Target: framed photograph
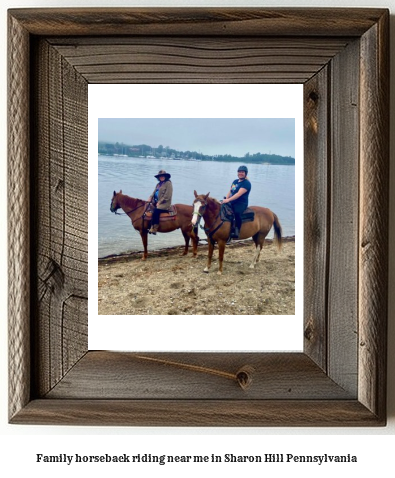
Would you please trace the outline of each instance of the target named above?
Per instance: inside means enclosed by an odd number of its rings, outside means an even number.
[[[9,422],[18,424],[161,426],[380,426],[386,425],[386,367],[389,129],[389,12],[385,9],[190,9],[83,8],[79,9],[15,9],[9,11],[9,85],[8,96],[9,122]],[[88,344],[88,258],[92,239],[88,233],[88,164],[88,85],[111,85],[242,85],[253,90],[258,103],[260,85],[278,84],[303,85],[303,306],[302,351],[264,351],[257,345],[253,349],[207,350],[133,350],[91,349]],[[223,332],[259,338],[260,323],[253,327],[243,321],[222,324]],[[210,335],[210,323],[190,315],[186,329]],[[161,333],[170,335],[176,332],[166,325]],[[279,92],[277,100],[280,108],[283,100]],[[132,320],[143,321],[137,314]]]
[[[122,84],[88,85],[89,113],[89,287],[89,350],[208,351],[291,351],[302,350],[303,310],[303,84]],[[241,228],[242,241],[228,240],[230,222],[219,220],[220,202],[228,192],[240,165],[246,168],[252,187],[247,204],[257,209],[258,217]],[[194,190],[202,194],[210,193],[213,227],[226,241],[222,274],[218,269],[218,243],[215,247],[210,273],[203,273],[207,266],[208,243],[206,219],[202,217],[195,230],[200,240],[195,257],[191,239],[189,250],[185,255],[185,234],[192,232]],[[149,222],[142,219],[159,170],[166,170],[170,175],[173,193],[173,202],[180,213],[161,223],[167,233],[148,234]],[[260,229],[265,241],[259,262],[253,265],[256,248],[252,238]],[[109,206],[115,190],[122,191],[123,206],[114,215]],[[190,316],[199,316],[199,326],[190,334]],[[261,333],[240,335],[239,325],[242,319],[245,328]],[[148,258],[143,255],[142,225],[148,245]],[[275,235],[270,212],[275,213],[279,236]],[[283,102],[278,105],[277,96],[282,96]]]

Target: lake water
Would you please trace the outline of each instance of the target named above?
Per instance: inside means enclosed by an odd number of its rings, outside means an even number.
[[[219,200],[226,195],[233,180],[237,178],[238,163],[233,163],[210,161],[197,161],[99,156],[98,161],[98,247],[99,257],[131,251],[142,251],[142,244],[140,235],[133,227],[129,218],[124,215],[118,216],[110,212],[110,204],[114,190],[122,190],[124,194],[146,200],[152,192],[157,182],[155,176],[161,168],[170,173],[173,186],[173,203],[193,204],[195,189],[198,194],[207,194]],[[295,236],[295,166],[247,164],[252,188],[249,198],[249,205],[268,207],[277,214],[283,229],[283,236]],[[149,235],[148,248],[152,250],[185,244],[180,229],[166,234]],[[206,237],[202,230],[200,238]],[[273,237],[272,230],[268,237]]]

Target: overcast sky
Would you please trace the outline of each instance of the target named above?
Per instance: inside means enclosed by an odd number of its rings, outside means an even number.
[[[154,147],[161,145],[165,147],[168,146],[173,149],[185,151],[195,151],[210,155],[221,154],[229,154],[235,156],[244,156],[247,152],[251,154],[259,152],[295,157],[295,122],[294,118],[236,119],[136,119],[112,118],[100,118],[98,122],[98,137],[99,141],[124,143],[128,145],[139,144],[147,144]]]

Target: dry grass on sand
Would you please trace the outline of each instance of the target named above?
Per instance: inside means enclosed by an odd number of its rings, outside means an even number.
[[[295,311],[295,244],[294,237],[284,239],[281,252],[269,239],[265,244],[258,263],[254,269],[249,268],[255,248],[252,241],[238,241],[227,246],[225,251],[223,275],[218,275],[218,250],[215,248],[211,270],[208,274],[203,272],[207,261],[207,245],[199,245],[197,259],[190,254],[181,257],[182,247],[178,247],[150,252],[146,261],[141,261],[141,253],[134,253],[111,257],[99,260],[99,315],[277,315],[293,315]]]

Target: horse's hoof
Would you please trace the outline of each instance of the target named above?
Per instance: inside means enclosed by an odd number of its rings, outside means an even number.
[[[222,271],[218,271],[217,273],[218,275],[222,275]]]
[[[143,256],[141,259],[143,261],[145,261],[147,258]]]
[[[209,269],[206,267],[203,272],[208,273],[209,273]]]
[[[254,269],[255,265],[254,267],[254,264],[250,264],[249,268],[252,269]]]

